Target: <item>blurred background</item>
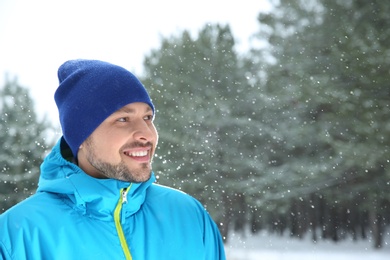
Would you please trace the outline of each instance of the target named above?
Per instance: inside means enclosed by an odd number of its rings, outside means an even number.
[[[41,160],[61,135],[53,97],[57,85],[56,70],[65,60],[75,58],[94,58],[116,63],[136,73],[149,91],[156,107],[156,125],[161,137],[154,161],[154,169],[159,183],[183,190],[201,201],[217,223],[227,244],[239,234],[254,236],[261,233],[294,239],[307,239],[315,243],[322,241],[369,241],[371,249],[389,249],[390,195],[389,147],[390,143],[390,5],[388,1],[376,0],[332,1],[318,0],[240,1],[240,5],[234,1],[197,1],[189,4],[178,1],[157,2],[147,1],[141,6],[120,1],[21,1],[0,0],[0,71],[3,80],[0,85],[0,142],[3,148],[0,152],[0,213],[35,192]]]

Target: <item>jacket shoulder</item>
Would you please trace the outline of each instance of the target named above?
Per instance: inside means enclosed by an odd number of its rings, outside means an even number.
[[[164,203],[171,203],[188,204],[193,206],[197,206],[201,205],[199,201],[190,195],[182,191],[173,188],[158,184],[153,183],[148,189],[147,192],[147,198],[150,200],[158,201],[159,203],[163,202]]]
[[[158,184],[153,183],[148,189],[145,203],[150,206],[163,210],[168,210],[172,212],[179,212],[181,216],[186,213],[194,216],[198,216],[198,218],[203,218],[205,214],[208,214],[205,209],[203,205],[195,198],[188,194],[182,191],[173,188]]]
[[[40,226],[47,227],[45,226],[55,225],[58,220],[58,216],[63,216],[64,212],[68,212],[69,206],[64,203],[57,195],[49,193],[37,193],[12,207],[0,216],[0,228],[2,232],[7,232],[10,237],[23,233],[28,233],[36,228],[38,222]]]

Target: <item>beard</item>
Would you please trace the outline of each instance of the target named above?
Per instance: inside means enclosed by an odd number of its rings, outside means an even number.
[[[111,179],[115,179],[127,182],[139,183],[147,181],[150,179],[152,170],[151,169],[151,162],[141,164],[137,169],[130,169],[122,159],[118,164],[112,164],[104,161],[96,156],[93,140],[89,136],[85,143],[85,147],[87,150],[87,154],[86,158],[91,165],[104,176]],[[136,147],[145,146],[145,144],[135,143],[134,144],[125,146],[128,147]]]

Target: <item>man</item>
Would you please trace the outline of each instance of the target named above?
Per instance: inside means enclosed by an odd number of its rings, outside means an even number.
[[[186,194],[173,189],[155,184],[155,177],[152,171],[151,164],[158,140],[157,132],[153,123],[155,110],[152,102],[145,88],[135,76],[123,68],[109,63],[95,60],[73,60],[64,63],[58,70],[60,84],[55,94],[55,100],[58,107],[63,135],[41,166],[41,173],[37,193],[12,208],[0,216],[0,259],[135,259],[160,259],[164,260],[179,259],[225,259],[222,240],[216,225],[198,201]]]

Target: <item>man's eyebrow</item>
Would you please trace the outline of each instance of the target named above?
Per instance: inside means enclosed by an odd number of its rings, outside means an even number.
[[[118,110],[116,111],[118,112],[133,113],[135,113],[135,109],[126,107],[123,107]],[[153,110],[152,109],[149,105],[145,110],[145,112],[149,112]]]

